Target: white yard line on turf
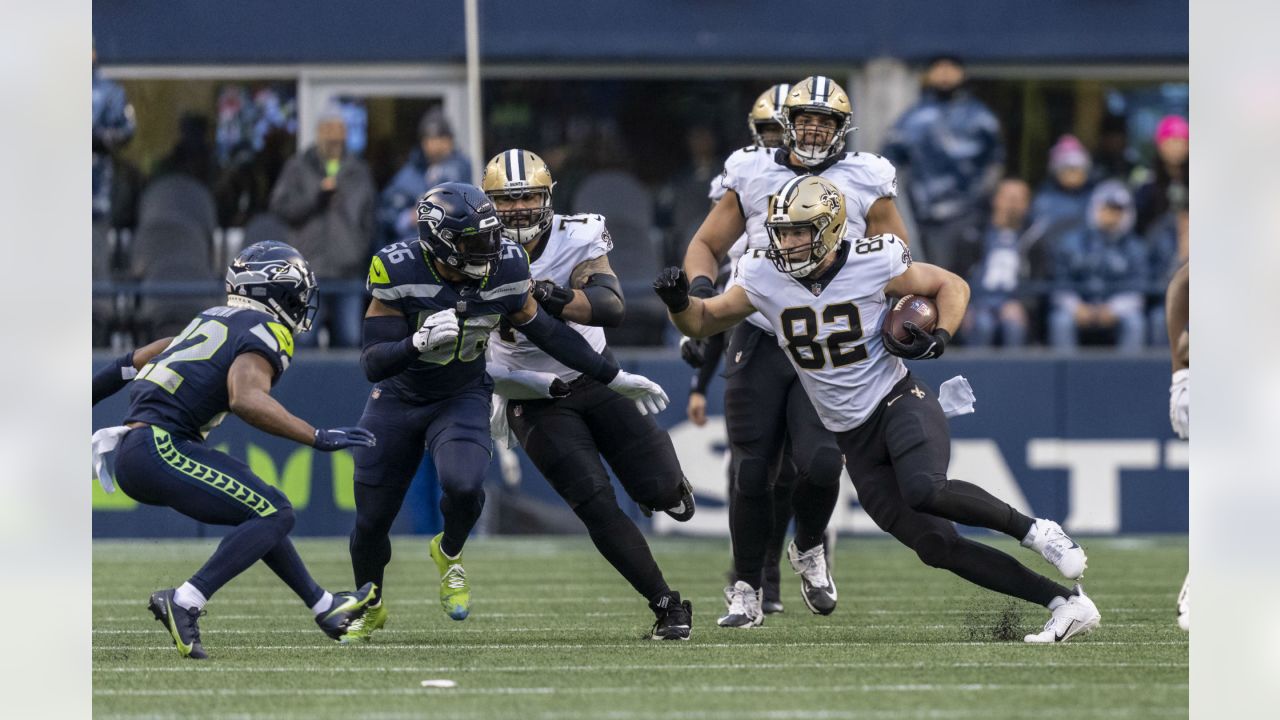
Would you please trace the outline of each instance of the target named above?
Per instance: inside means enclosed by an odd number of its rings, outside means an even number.
[[[379,636],[396,635],[408,636],[435,633],[527,633],[546,632],[563,633],[566,627],[510,627],[502,628],[482,626],[478,627],[462,627],[445,626],[410,630],[396,629],[378,631]],[[954,625],[936,624],[885,624],[864,623],[855,625],[831,625],[827,629],[850,627],[866,630],[944,630],[958,627]],[[259,629],[214,629],[209,631],[210,635],[226,635],[299,634],[312,635],[317,632],[315,628],[278,628],[269,630]],[[140,635],[153,634],[158,631],[153,628],[105,629],[96,627],[92,633],[107,635]],[[1107,628],[1152,628],[1152,623],[1106,623]],[[751,628],[751,632],[786,629],[778,625],[764,625]]]
[[[766,652],[779,647],[882,647],[891,646],[940,647],[960,646],[964,647],[985,646],[1031,647],[1016,642],[950,641],[927,642],[881,641],[844,642],[838,641],[810,642],[755,642],[746,641],[730,643],[681,643],[679,647],[706,649],[730,648],[741,649],[758,648]],[[603,640],[595,644],[532,643],[502,643],[484,644],[450,643],[390,645],[371,643],[352,647],[360,648],[357,652],[380,650],[385,651],[449,650],[511,650],[534,649],[566,650],[583,649],[617,649],[617,641]],[[350,648],[334,643],[319,643],[312,645],[274,645],[218,643],[216,650],[244,650],[267,651],[292,650],[317,650],[329,647],[341,653]],[[1071,645],[1108,646],[1187,646],[1188,639],[1164,641],[1137,640],[1129,641],[1114,641],[1084,640]],[[96,644],[91,647],[94,652],[106,651],[175,652],[171,646],[102,645]],[[660,648],[669,653],[670,643],[638,641],[625,647],[628,652],[644,648]]]
[[[1025,668],[1033,670],[1049,667],[1079,667],[1079,662],[977,662],[846,662],[834,661],[818,663],[740,663],[569,665],[448,667],[361,667],[359,672],[396,673],[512,673],[617,671],[621,670],[640,671],[739,670],[839,669],[917,669],[926,670],[944,668]],[[299,667],[261,666],[228,666],[219,664],[197,665],[186,664],[178,667],[124,667],[94,668],[94,672],[109,673],[196,672],[230,673],[297,673]],[[1173,669],[1188,668],[1187,662],[1103,662],[1089,661],[1088,666],[1092,668],[1162,668]],[[305,669],[309,673],[347,674],[353,671],[351,667],[313,667]]]

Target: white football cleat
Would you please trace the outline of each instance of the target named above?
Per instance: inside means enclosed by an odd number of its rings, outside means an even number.
[[[787,551],[789,562],[796,574],[800,575],[802,582],[802,597],[809,608],[814,614],[830,615],[836,607],[838,596],[838,591],[827,565],[824,545],[820,543],[807,551],[800,552],[793,540],[789,545]]]
[[[1189,599],[1189,573],[1185,580],[1178,597],[1177,606],[1177,625],[1184,631],[1189,631],[1190,612]]]
[[[1100,623],[1100,613],[1092,600],[1085,595],[1080,585],[1074,587],[1075,593],[1053,609],[1051,618],[1046,623],[1042,631],[1038,633],[1026,635],[1023,640],[1028,643],[1045,644],[1064,642],[1075,636],[1086,634],[1096,628]]]
[[[760,601],[760,591],[752,587],[744,581],[737,581],[733,586],[725,589],[725,593],[728,606],[726,614],[718,619],[717,624],[722,627],[747,628],[761,625],[764,617]]]
[[[1065,578],[1073,580],[1078,579],[1082,576],[1087,566],[1087,557],[1082,547],[1069,537],[1057,522],[1044,519],[1036,519],[1026,537],[1021,541],[1021,545],[1040,553],[1047,561],[1054,565]]]

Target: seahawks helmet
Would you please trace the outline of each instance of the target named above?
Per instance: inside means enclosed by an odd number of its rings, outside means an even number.
[[[774,195],[769,198],[765,227],[771,242],[765,253],[778,270],[797,278],[809,276],[843,238],[846,226],[845,198],[836,186],[820,176],[803,175],[791,179]],[[792,247],[784,246],[781,235],[782,231],[795,228],[810,229],[811,237],[809,244]]]
[[[228,295],[228,305],[250,307],[273,315],[294,333],[309,332],[318,307],[317,284],[314,274],[300,252],[288,244],[277,241],[262,241],[244,248],[229,266],[225,279],[225,288]]]
[[[527,150],[510,149],[496,155],[487,163],[482,176],[481,187],[490,198],[495,200],[500,197],[518,200],[530,194],[539,198],[540,206],[535,209],[501,210],[496,212],[503,224],[503,234],[509,240],[523,244],[531,243],[539,237],[551,226],[553,215],[551,196],[554,184],[549,168],[539,156]]]
[[[419,241],[427,253],[447,266],[470,278],[481,279],[488,275],[500,255],[503,227],[488,196],[478,187],[466,183],[450,182],[437,185],[422,196],[417,205],[417,218]]]
[[[773,86],[761,94],[756,100],[748,116],[748,125],[754,144],[759,147],[776,147],[777,144],[768,142],[762,135],[762,131],[768,131],[772,125],[776,128],[775,132],[781,132],[782,125],[778,115],[791,88],[791,84],[781,83]]]
[[[817,165],[843,151],[846,134],[855,128],[851,128],[852,110],[848,96],[842,88],[829,77],[811,75],[792,87],[779,113],[779,118],[783,126],[785,144],[807,168]],[[816,113],[832,116],[836,122],[836,128],[830,136],[825,138],[798,138],[794,120],[802,113]]]

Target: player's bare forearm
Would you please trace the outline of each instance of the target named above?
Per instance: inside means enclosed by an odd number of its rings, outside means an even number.
[[[969,286],[961,277],[943,268],[926,263],[916,262],[900,275],[889,282],[885,287],[885,293],[890,296],[901,297],[910,294],[920,295],[933,298],[937,306],[939,318],[937,326],[951,334],[955,334],[964,316],[970,296]]]
[[[243,353],[235,358],[228,374],[228,394],[230,410],[247,423],[265,432],[309,446],[314,442],[315,428],[301,419],[293,415],[269,394],[273,371],[268,361],[256,353]]]
[[[155,357],[164,351],[169,345],[173,341],[173,337],[167,337],[162,339],[156,340],[140,348],[135,349],[133,356],[133,366],[135,370],[140,370]]]
[[[866,216],[866,236],[871,237],[881,234],[890,233],[901,239],[903,243],[909,246],[909,239],[904,222],[892,197],[881,197],[874,202],[869,209]]]
[[[566,321],[570,321],[585,325],[591,324],[592,310],[590,303],[583,291],[579,290],[573,290],[573,300],[565,306],[561,313],[560,318]]]
[[[1169,285],[1166,296],[1166,313],[1167,331],[1171,350],[1173,370],[1176,371],[1189,366],[1188,352],[1180,352],[1182,334],[1189,329],[1189,262],[1182,265],[1175,273]]]
[[[700,276],[706,277],[714,281],[719,272],[719,265],[734,242],[745,230],[745,219],[742,215],[737,194],[728,190],[708,215],[694,235],[686,252],[684,267],[686,274],[691,281]]]
[[[723,294],[705,300],[695,297],[689,297],[689,306],[679,313],[669,313],[673,323],[684,335],[693,338],[705,338],[724,332],[755,312],[755,308],[751,305],[747,296],[740,286],[734,286]]]

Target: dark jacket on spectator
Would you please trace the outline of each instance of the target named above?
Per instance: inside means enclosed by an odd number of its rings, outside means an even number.
[[[302,253],[318,277],[354,279],[362,276],[370,259],[369,248],[373,230],[374,195],[375,191],[371,174],[366,164],[358,158],[348,155],[343,157],[337,177],[337,188],[331,193],[322,191],[320,185],[325,176],[325,164],[314,147],[289,158],[272,192],[270,210],[280,216],[291,228],[288,241]]]
[[[985,212],[987,199],[999,178],[1005,158],[1005,151],[997,118],[983,103],[962,91],[944,101],[932,90],[925,90],[920,101],[901,116],[890,131],[883,153],[895,166],[909,168],[909,189],[913,212],[918,220],[928,222],[944,222],[971,212]]]
[[[1109,234],[1096,227],[1092,220],[1083,228],[1066,234],[1059,241],[1054,257],[1055,290],[1060,293],[1075,293],[1083,302],[1095,303],[1104,302],[1122,293],[1140,293],[1145,290],[1149,275],[1149,256],[1146,243],[1132,231],[1133,213],[1130,209],[1127,219],[1117,232]]]
[[[1044,223],[1046,227],[1078,225],[1084,225],[1091,194],[1093,190],[1093,184],[1088,182],[1074,191],[1066,189],[1051,176],[1040,186],[1031,205],[1030,220],[1032,224]]]
[[[378,235],[377,242],[379,248],[407,237],[416,236],[417,230],[415,208],[418,199],[430,188],[445,182],[471,182],[471,166],[466,157],[456,151],[442,161],[429,165],[421,148],[415,147],[409,158],[383,190],[379,198],[377,214]]]

